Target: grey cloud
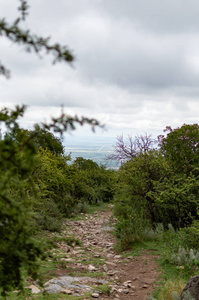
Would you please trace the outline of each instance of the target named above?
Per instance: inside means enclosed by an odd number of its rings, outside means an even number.
[[[178,43],[178,40],[146,38],[137,36],[133,36],[130,42],[131,36],[122,36],[114,40],[114,38],[110,36],[110,46],[104,48],[99,42],[99,46],[94,49],[91,49],[92,53],[87,52],[81,55],[80,69],[83,75],[89,78],[91,82],[97,80],[130,88],[161,88],[168,88],[177,85],[193,85],[198,84],[198,76],[191,69],[185,60],[186,46],[186,38]]]
[[[13,75],[10,81],[1,80],[1,97],[0,104],[7,103],[38,105],[32,113],[34,120],[49,112],[53,115],[54,110],[62,104],[72,112],[98,117],[106,122],[111,128],[121,132],[121,128],[140,130],[150,128],[156,130],[163,129],[166,125],[179,126],[185,122],[198,121],[199,77],[199,22],[198,13],[199,5],[198,1],[194,0],[189,3],[183,0],[169,1],[100,0],[61,0],[57,1],[37,0],[30,0],[30,14],[24,26],[31,27],[35,33],[47,36],[52,36],[52,41],[59,41],[73,49],[76,56],[73,69],[66,65],[51,65],[51,57],[40,60],[35,55],[23,53],[22,48],[14,46],[10,43],[1,44],[0,58],[11,70]],[[8,0],[3,0],[3,13],[8,10]],[[15,18],[13,6],[8,15]],[[16,5],[16,0],[9,0],[9,5]]]
[[[106,14],[112,15],[112,18],[121,19],[125,19],[127,18],[133,22],[137,27],[149,32],[153,32],[161,35],[167,33],[172,34],[198,31],[199,27],[198,10],[198,0],[193,0],[190,2],[182,0],[178,0],[174,1],[170,0],[165,1],[153,0],[149,1],[141,0],[137,1],[127,0],[122,1],[122,5],[120,0],[112,0],[108,1],[104,0],[100,2]]]

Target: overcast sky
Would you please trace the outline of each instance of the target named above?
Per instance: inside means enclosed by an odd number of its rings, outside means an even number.
[[[107,132],[97,131],[95,136],[114,137],[121,133],[140,134],[146,132],[155,136],[161,133],[166,126],[178,127],[185,123],[190,124],[199,123],[199,0],[170,0],[164,1],[156,0],[30,0],[29,16],[23,25],[34,33],[45,36],[51,36],[53,42],[57,41],[68,46],[76,58],[72,67],[64,63],[53,65],[51,55],[42,59],[32,54],[26,53],[23,47],[14,45],[0,36],[0,61],[11,70],[11,79],[0,78],[0,107],[10,107],[17,104],[25,104],[29,106],[25,116],[24,125],[29,127],[34,123],[59,114],[63,104],[67,113],[94,117],[106,124]],[[17,17],[18,0],[1,0],[1,16],[11,21]],[[93,136],[86,128],[76,132],[73,136]]]

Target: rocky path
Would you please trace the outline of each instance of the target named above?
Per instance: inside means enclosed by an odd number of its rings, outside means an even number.
[[[145,253],[141,256],[130,256],[124,257],[114,251],[115,238],[112,231],[114,230],[114,223],[110,206],[109,210],[97,212],[93,215],[87,215],[84,219],[76,221],[67,220],[66,224],[66,228],[62,235],[73,236],[82,242],[80,246],[74,243],[71,247],[62,242],[58,250],[61,253],[60,264],[56,271],[56,278],[45,284],[46,290],[58,281],[63,280],[68,281],[68,285],[60,284],[62,293],[76,295],[76,296],[83,295],[85,291],[91,293],[90,299],[94,298],[105,299],[126,300],[135,299],[140,300],[149,299],[151,293],[154,288],[154,283],[159,275],[157,269],[156,256],[149,252]]]

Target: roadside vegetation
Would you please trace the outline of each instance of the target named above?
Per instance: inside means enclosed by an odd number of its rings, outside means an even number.
[[[67,231],[62,234],[63,222],[67,219],[84,217],[84,213],[93,213],[97,210],[107,208],[105,203],[114,203],[115,232],[117,239],[116,250],[133,255],[139,255],[146,250],[157,254],[162,273],[157,289],[153,294],[154,299],[176,299],[189,277],[199,273],[199,231],[198,208],[198,154],[199,128],[197,124],[184,126],[173,130],[169,127],[169,134],[159,137],[159,146],[155,149],[139,148],[133,156],[122,162],[120,167],[117,171],[109,170],[91,160],[80,157],[71,162],[70,154],[65,156],[61,139],[54,135],[51,131],[37,127],[31,132],[18,127],[19,108],[13,111],[1,111],[1,120],[5,119],[13,126],[7,125],[7,130],[1,137],[0,143],[1,147],[1,213],[1,266],[0,270],[1,290],[3,296],[7,295],[8,291],[15,289],[23,290],[24,284],[28,278],[37,279],[40,264],[40,280],[47,279],[46,274],[52,274],[57,265],[57,261],[49,259],[50,251],[60,244],[73,245],[80,245],[78,239],[72,236],[67,236]]]
[[[199,182],[198,178],[199,156],[199,128],[198,124],[188,125],[184,124],[182,127],[174,129],[167,127],[165,131],[167,134],[158,137],[158,145],[156,149],[137,149],[133,156],[129,157],[122,163],[120,168],[116,174],[115,211],[115,216],[117,217],[116,234],[118,241],[117,247],[123,251],[145,247],[154,249],[159,253],[161,258],[159,261],[163,271],[162,280],[159,288],[155,295],[156,299],[176,299],[177,293],[181,292],[182,288],[191,276],[199,274],[199,191],[198,186]],[[125,146],[128,147],[129,140]]]
[[[199,124],[184,125],[179,128],[173,129],[168,126],[164,132],[166,135],[159,136],[155,142],[150,135],[133,137],[129,136],[125,142],[124,136],[118,136],[113,153],[108,159],[113,159],[122,164],[117,171],[109,170],[91,160],[78,157],[70,164],[71,155],[65,155],[61,137],[65,131],[74,130],[76,125],[89,124],[92,129],[102,125],[95,119],[71,117],[63,113],[57,118],[52,118],[50,123],[35,124],[32,130],[27,130],[20,126],[20,120],[25,112],[25,106],[18,106],[14,109],[2,108],[0,112],[0,260],[0,292],[2,297],[17,298],[16,293],[8,294],[15,289],[24,291],[20,299],[29,298],[24,287],[26,280],[33,280],[39,277],[39,265],[43,266],[42,277],[56,266],[54,259],[49,259],[49,251],[57,244],[63,243],[71,245],[80,243],[73,237],[65,237],[61,235],[63,223],[66,218],[77,217],[91,209],[92,205],[99,206],[113,201],[115,207],[117,250],[132,252],[135,256],[145,250],[154,251],[160,255],[159,262],[162,269],[162,274],[157,291],[153,295],[154,299],[177,299],[179,294],[189,277],[199,273]],[[10,24],[4,17],[0,21],[0,34],[16,44],[22,45],[30,52],[52,54],[54,58],[53,62],[72,62],[74,57],[67,47],[59,44],[52,44],[49,38],[38,37],[29,30],[24,30],[24,21],[27,17],[29,8],[28,1],[21,0],[19,6],[19,16]],[[10,73],[8,69],[0,63],[0,74],[9,77]],[[39,295],[37,299],[49,299],[44,295]],[[103,286],[103,290],[110,293],[108,286]],[[53,236],[53,232],[60,233],[59,238]],[[50,299],[58,299],[56,295]]]

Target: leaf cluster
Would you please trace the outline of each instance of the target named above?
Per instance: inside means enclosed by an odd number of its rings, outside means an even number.
[[[37,274],[37,263],[38,259],[43,258],[43,246],[34,237],[35,233],[42,229],[47,229],[52,231],[61,229],[63,215],[68,216],[74,209],[77,203],[81,201],[75,190],[75,182],[86,175],[79,175],[80,170],[76,167],[67,165],[71,157],[63,155],[63,146],[60,139],[53,135],[52,131],[62,134],[69,128],[75,129],[76,124],[89,124],[93,127],[97,126],[100,122],[87,118],[69,117],[62,112],[60,117],[52,120],[49,124],[45,123],[35,124],[34,130],[29,131],[20,127],[19,122],[19,118],[23,117],[25,110],[25,106],[19,106],[12,110],[5,108],[0,111],[0,122],[3,132],[0,141],[0,254],[0,285],[4,294],[11,288],[22,288],[23,284],[23,273],[26,272],[34,278]],[[93,162],[95,169],[91,163],[92,173],[97,167]],[[89,180],[83,184],[91,186]]]
[[[132,235],[128,240],[135,240],[135,234],[132,229],[133,224],[132,217],[138,214],[144,219],[148,220],[151,228],[155,229],[159,223],[163,224],[164,228],[167,229],[170,223],[176,229],[189,227],[194,221],[199,219],[199,194],[198,190],[199,184],[199,147],[199,124],[187,125],[185,124],[179,128],[174,129],[167,127],[165,131],[169,133],[165,136],[163,135],[158,137],[159,143],[159,149],[146,151],[141,151],[125,163],[123,163],[117,173],[117,181],[115,197],[116,205],[116,214],[118,214],[118,221],[117,226],[123,228],[123,234],[128,236],[128,234]]]

